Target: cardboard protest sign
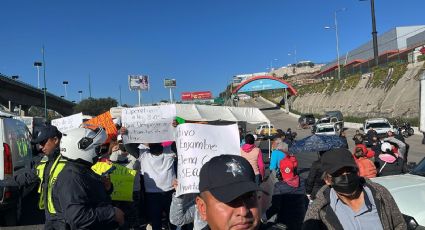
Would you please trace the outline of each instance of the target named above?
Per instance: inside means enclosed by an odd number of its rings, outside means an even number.
[[[111,107],[109,112],[110,112],[112,118],[117,118],[121,117],[122,109],[123,111],[124,107]]]
[[[83,118],[83,117],[82,113],[78,113],[73,115],[57,119],[52,120],[51,123],[52,125],[56,126],[59,131],[63,133],[72,129],[78,128],[82,124]]]
[[[122,126],[126,127],[128,131],[128,135],[123,135],[123,139],[124,143],[156,143],[173,140],[175,139],[174,134],[175,128],[171,125],[176,115],[176,110],[175,105],[163,105],[161,106],[148,106],[132,108],[126,108],[122,110],[122,117],[121,115]]]
[[[111,199],[117,201],[133,201],[133,192],[134,182],[135,176],[137,172],[136,170],[132,170],[118,164],[112,164],[104,162],[98,162],[92,166],[92,170],[96,173],[100,175],[105,172],[114,165],[117,168],[110,174],[110,178],[113,185],[113,191],[111,195]]]
[[[106,139],[105,143],[109,143],[111,139],[117,135],[117,129],[115,125],[112,120],[110,112],[108,111],[85,122],[83,123],[93,125],[98,125],[102,126],[105,130],[108,136],[107,141]]]
[[[189,193],[199,193],[199,174],[202,167],[205,163],[209,161],[212,157],[227,154],[240,155],[240,147],[238,127],[236,124],[223,126],[218,126],[187,123],[177,126],[177,130],[176,143],[178,155],[178,171],[177,175],[178,179],[177,196]]]

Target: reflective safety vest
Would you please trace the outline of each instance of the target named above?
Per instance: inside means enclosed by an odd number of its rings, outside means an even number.
[[[56,214],[56,211],[54,207],[52,196],[52,190],[58,176],[66,164],[67,160],[63,159],[61,155],[59,155],[54,162],[50,169],[49,175],[48,179],[49,179],[47,187],[47,209],[50,214]],[[47,158],[45,155],[41,161],[39,165],[36,167],[38,176],[40,179],[40,184],[38,189],[38,193],[40,194],[39,204],[38,205],[41,210],[46,208],[45,207],[45,193],[43,190],[44,170],[47,162]]]

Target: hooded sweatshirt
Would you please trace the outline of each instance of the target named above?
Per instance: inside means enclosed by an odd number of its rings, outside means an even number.
[[[261,175],[263,179],[265,175],[264,163],[262,158],[262,154],[260,149],[253,144],[244,144],[241,148],[241,156],[242,156],[248,160],[252,167],[254,171],[255,175],[261,174]]]

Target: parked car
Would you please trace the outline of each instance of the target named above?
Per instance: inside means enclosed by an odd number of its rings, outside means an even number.
[[[324,117],[320,119],[316,122],[316,124],[312,126],[312,133],[314,133],[316,129],[316,126],[320,124],[329,124],[333,125],[338,133],[342,130],[343,126],[343,122],[338,120],[338,118],[336,117]]]
[[[387,188],[394,198],[401,212],[405,215],[412,216],[421,226],[425,226],[425,158],[420,161],[420,162],[411,172],[406,174],[380,177],[373,178],[372,181],[380,184]]]
[[[328,136],[333,135],[337,135],[340,133],[337,130],[335,125],[330,123],[326,123],[328,124],[317,124],[315,127],[314,134],[319,135],[326,135]]]
[[[338,123],[338,129],[341,130],[344,128],[344,119],[343,115],[341,111],[329,111],[325,112],[325,117],[329,117],[337,120],[335,121],[332,122],[334,123]]]
[[[267,124],[263,124],[258,126],[257,127],[255,133],[258,137],[263,137],[267,135],[269,135],[269,125]],[[277,131],[271,123],[270,128],[270,135],[274,135],[277,134]]]
[[[21,190],[15,182],[14,177],[22,171],[22,170],[29,169],[32,158],[31,135],[25,123],[17,119],[13,119],[13,115],[6,113],[0,111],[0,218],[2,218],[6,225],[16,225],[20,219],[21,199],[29,193],[31,189],[25,190],[26,191]]]
[[[383,118],[371,118],[373,119],[369,119],[365,120],[365,121],[362,128],[359,129],[363,130],[366,134],[370,128],[373,128],[377,133],[379,137],[386,137],[388,131],[394,131],[393,128],[393,127],[389,121],[387,119]]]
[[[301,125],[314,125],[316,123],[316,119],[313,114],[303,114],[299,117],[298,122]]]

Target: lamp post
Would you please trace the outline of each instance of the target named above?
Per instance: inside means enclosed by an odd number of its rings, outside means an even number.
[[[336,40],[336,48],[337,56],[338,74],[338,79],[341,79],[341,73],[340,62],[339,45],[338,25],[337,18],[337,13],[346,10],[346,8],[342,8],[335,11],[334,12],[334,25]],[[331,29],[331,27],[327,26],[326,25],[325,29]]]
[[[83,91],[81,90],[78,91],[80,98],[79,102],[80,101],[81,103],[82,99],[82,95]]]
[[[292,56],[293,54],[294,58],[294,64],[297,64],[297,58],[296,54],[297,56],[296,50],[295,48],[294,52],[288,52],[288,56]]]
[[[34,62],[34,64],[33,64],[37,69],[37,88],[40,89],[40,70],[39,72],[41,65],[42,67],[42,62]]]
[[[67,81],[63,81],[63,83],[65,91],[65,98],[67,98],[67,85],[70,83]]]
[[[375,65],[378,66],[379,62],[378,45],[377,37],[376,24],[375,13],[374,0],[370,0],[371,5],[371,9],[372,27],[372,35],[373,43],[374,57]],[[358,0],[361,1],[368,1],[366,0]]]
[[[46,82],[46,71],[45,54],[44,46],[43,44],[42,51],[43,66],[43,70],[44,86],[43,90],[44,96],[44,108],[45,118],[47,122],[47,100],[46,89],[47,91]]]
[[[273,66],[273,62],[278,61],[278,59],[274,58],[276,59],[271,60],[270,63],[270,71],[271,73],[274,69]]]

